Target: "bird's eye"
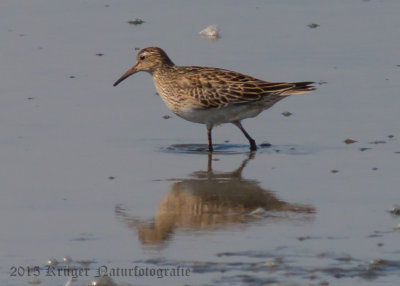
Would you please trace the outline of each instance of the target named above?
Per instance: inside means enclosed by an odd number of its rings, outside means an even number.
[[[140,57],[140,60],[144,60],[145,58],[144,54],[143,56],[142,54]]]

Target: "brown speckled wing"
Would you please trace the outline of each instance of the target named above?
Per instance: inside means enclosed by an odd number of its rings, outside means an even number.
[[[175,81],[177,85],[177,89],[194,99],[191,101],[198,103],[198,108],[204,109],[213,108],[219,108],[234,104],[242,104],[259,101],[269,96],[275,97],[284,92],[294,88],[296,84],[288,83],[274,83],[262,81],[252,77],[235,72],[220,69],[199,67],[179,67],[181,68]]]

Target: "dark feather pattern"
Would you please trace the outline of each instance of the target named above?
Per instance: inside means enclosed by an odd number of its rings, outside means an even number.
[[[154,84],[158,85],[165,91],[167,101],[170,96],[177,97],[191,97],[194,101],[189,98],[191,104],[195,104],[197,108],[207,109],[212,108],[220,108],[235,104],[243,104],[261,101],[269,97],[270,102],[273,98],[277,101],[281,100],[283,96],[287,96],[291,94],[308,92],[315,89],[310,85],[314,82],[303,82],[289,83],[283,82],[273,83],[260,80],[250,76],[227,70],[215,68],[190,66],[172,66],[153,74],[154,78],[158,81]]]

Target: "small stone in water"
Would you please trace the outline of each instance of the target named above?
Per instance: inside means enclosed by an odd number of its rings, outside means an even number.
[[[57,260],[52,258],[53,259],[49,259],[47,262],[47,263],[49,266],[53,266],[58,265],[58,261]]]
[[[262,265],[267,267],[270,268],[276,268],[280,265],[278,263],[274,262],[266,262]]]
[[[369,144],[384,144],[387,142],[382,140],[379,140],[375,141],[369,142]]]
[[[63,261],[68,264],[72,262],[72,261],[71,257],[67,256],[63,258]]]
[[[260,207],[261,208],[258,208],[249,213],[251,215],[261,215],[265,213],[265,210],[264,209]]]
[[[137,18],[134,20],[129,20],[128,23],[134,25],[139,25],[144,23],[145,22],[141,19]]]
[[[348,138],[347,138],[344,142],[347,144],[352,144],[358,142],[352,139]]]
[[[200,35],[209,39],[218,39],[220,37],[219,30],[218,26],[216,25],[211,25],[209,26],[201,31],[200,30]]]
[[[104,276],[94,281],[93,280],[92,285],[95,286],[117,286],[117,285],[110,277]]]
[[[400,205],[395,204],[395,205],[392,206],[389,211],[393,216],[400,216]]]
[[[360,152],[361,150],[362,152],[368,150],[373,149],[371,148],[360,148]]]
[[[382,266],[387,264],[387,262],[385,260],[381,259],[374,259],[370,261],[370,264],[373,266]]]
[[[94,261],[88,260],[80,260],[82,261],[78,261],[78,263],[84,266],[88,266]]]
[[[310,23],[312,24],[306,25],[310,28],[316,28],[320,26],[321,25],[314,23]]]
[[[41,281],[40,280],[35,278],[35,279],[30,280],[28,283],[28,284],[33,285],[37,285],[41,284]]]
[[[262,147],[270,147],[271,145],[272,144],[268,142],[264,142],[259,145]]]

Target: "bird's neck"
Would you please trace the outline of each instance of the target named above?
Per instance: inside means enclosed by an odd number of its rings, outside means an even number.
[[[152,72],[153,78],[164,78],[162,77],[167,76],[172,72],[173,72],[176,66],[171,62],[170,64],[164,64],[160,67],[156,69]]]

